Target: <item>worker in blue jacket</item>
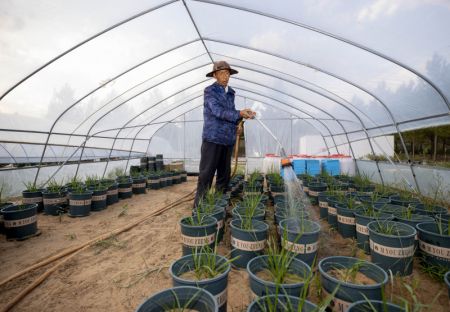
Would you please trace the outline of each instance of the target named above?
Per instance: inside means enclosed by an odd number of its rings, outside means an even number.
[[[208,77],[214,77],[217,81],[204,89],[204,123],[202,136],[201,157],[200,161],[197,191],[194,203],[194,207],[198,206],[199,201],[211,186],[216,171],[217,171],[216,184],[216,190],[225,193],[228,187],[231,171],[231,157],[236,138],[236,127],[242,118],[254,118],[255,112],[249,109],[236,110],[234,101],[235,99],[235,91],[227,85],[231,75],[239,73],[230,67],[228,63],[224,61],[219,61],[213,63],[213,70],[206,75]]]

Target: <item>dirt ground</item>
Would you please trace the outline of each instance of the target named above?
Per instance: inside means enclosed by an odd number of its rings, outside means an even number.
[[[182,255],[178,222],[182,216],[190,214],[192,203],[188,201],[125,232],[105,240],[81,252],[58,269],[14,307],[11,311],[133,311],[144,299],[161,290],[171,287],[171,278],[167,269],[171,263]],[[79,245],[102,234],[121,227],[146,215],[191,192],[196,187],[196,178],[189,177],[188,182],[123,200],[101,212],[96,212],[85,218],[57,217],[38,215],[38,226],[43,234],[20,242],[10,242],[0,237],[0,281],[27,267],[71,247]],[[422,311],[449,311],[449,304],[446,286],[442,283],[436,282],[420,270],[416,262],[413,276],[401,279],[396,278],[393,295],[399,295],[413,302],[402,282],[413,285],[418,302],[428,305],[436,297],[435,304]],[[319,258],[334,255],[357,256],[366,259],[370,258],[357,250],[355,240],[343,239],[324,222],[320,221],[322,228],[319,246]],[[229,276],[228,297],[228,311],[245,311],[252,298],[248,284],[247,273],[243,270],[232,269]],[[0,288],[0,310],[15,296],[39,276],[52,267],[53,263],[8,283]],[[220,252],[226,255],[229,251],[229,232],[220,247]],[[318,301],[316,285],[312,285],[309,299],[314,302]],[[318,207],[314,207],[313,219],[317,219]],[[390,285],[387,292],[392,293]]]

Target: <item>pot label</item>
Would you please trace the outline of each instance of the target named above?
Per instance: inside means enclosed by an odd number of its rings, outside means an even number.
[[[381,245],[370,240],[370,247],[371,251],[375,252],[384,256],[396,258],[403,258],[412,257],[414,254],[414,245],[408,247],[402,248],[390,247]]]
[[[217,223],[217,230],[218,230],[224,227],[224,220],[222,219],[223,220],[219,220]]]
[[[367,227],[367,226],[362,225],[360,224],[356,224],[356,231],[361,234],[365,235],[369,235],[369,231]]]
[[[328,202],[319,201],[319,207],[324,208],[328,208]]]
[[[335,312],[346,312],[351,304],[352,304],[352,302],[348,302],[338,298],[335,295],[334,297],[330,302],[329,307]],[[323,292],[327,297],[330,296],[331,298],[331,294],[323,288],[322,287]]]
[[[260,241],[245,241],[237,239],[238,238],[231,237],[231,246],[237,249],[247,251],[259,251],[264,249],[265,247],[266,241],[265,239]]]
[[[340,222],[341,224],[354,225],[355,225],[355,218],[343,216],[342,215],[338,215],[337,218],[339,223]]]
[[[333,215],[337,215],[337,211],[336,208],[328,206],[328,214]]]
[[[191,247],[198,247],[208,245],[214,243],[216,233],[212,233],[212,234],[205,236],[196,237],[184,235],[185,234],[181,234],[181,238],[182,244]]]
[[[310,189],[309,194],[310,196],[317,197],[319,196],[319,192],[315,191],[311,191]]]
[[[182,177],[186,177],[187,179],[187,173],[185,173],[181,174]]]
[[[299,244],[291,242],[287,240],[283,239],[282,244],[283,248],[292,252],[299,254],[308,254],[316,252],[318,249],[318,242],[316,242],[309,244]]]
[[[278,195],[283,195],[284,197],[285,193],[283,192],[271,192],[273,197],[277,196]]]
[[[132,184],[132,188],[144,188],[146,187],[146,183],[144,182],[145,183],[140,183]]]
[[[107,195],[113,196],[111,195],[117,195],[118,193],[118,189],[113,189],[115,190],[111,190],[107,191]]]
[[[105,193],[104,195],[102,195],[92,196],[92,201],[101,201],[106,200],[107,196]]]
[[[309,187],[304,186],[303,189],[304,192],[308,193],[309,191]]]
[[[86,206],[91,205],[91,199],[83,200],[76,200],[70,199],[69,201],[69,205],[72,206]]]
[[[5,228],[9,228],[20,227],[35,223],[37,220],[37,216],[35,215],[32,216],[27,218],[15,220],[4,220],[4,226]]]
[[[132,188],[130,187],[128,188],[119,188],[118,191],[120,193],[125,193],[132,192]]]
[[[61,197],[59,198],[45,198],[43,199],[44,205],[53,205],[62,203],[66,203],[67,200],[66,197]]]
[[[350,192],[354,192],[357,190],[354,188],[349,187],[348,190]]]
[[[359,205],[363,203],[360,201],[355,201],[355,204]]]
[[[446,260],[444,261],[449,261],[450,259],[450,248],[441,247],[427,243],[421,240],[419,242],[419,246],[421,250],[429,254],[434,256]]]
[[[31,204],[43,202],[43,198],[42,197],[26,198],[24,197],[22,200],[23,204]]]
[[[218,304],[219,308],[223,306],[227,301],[227,288],[220,293],[216,295],[215,296],[216,299]]]

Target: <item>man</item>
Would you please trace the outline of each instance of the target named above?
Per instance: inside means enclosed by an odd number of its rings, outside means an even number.
[[[231,156],[236,137],[236,127],[242,118],[254,118],[255,114],[251,109],[236,110],[234,101],[235,99],[235,91],[227,85],[231,75],[239,73],[230,67],[228,63],[224,61],[219,61],[213,63],[213,70],[205,76],[215,78],[216,82],[204,89],[204,122],[202,138],[201,155],[197,191],[194,203],[195,208],[207,190],[211,187],[215,172],[217,171],[216,184],[216,190],[222,192],[226,192],[228,187],[231,171]]]

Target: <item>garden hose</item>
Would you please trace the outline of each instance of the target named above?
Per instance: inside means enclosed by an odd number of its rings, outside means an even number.
[[[185,195],[173,202],[160,208],[136,221],[132,222],[121,228],[106,233],[79,246],[71,248],[27,268],[11,276],[0,282],[1,287],[10,281],[23,275],[33,270],[53,262],[66,256],[69,256],[65,259],[64,259],[38,277],[33,283],[28,286],[3,307],[1,308],[0,312],[4,312],[8,311],[13,307],[35,288],[39,285],[58,268],[79,253],[84,250],[90,247],[97,242],[117,234],[127,231],[145,221],[181,204],[193,200],[192,195],[195,195],[196,188],[194,190]]]
[[[237,170],[238,164],[238,160],[239,142],[241,133],[243,130],[244,119],[242,119],[239,123],[237,127],[237,132],[235,145],[234,152],[234,168],[231,177],[232,179],[235,175]]]

